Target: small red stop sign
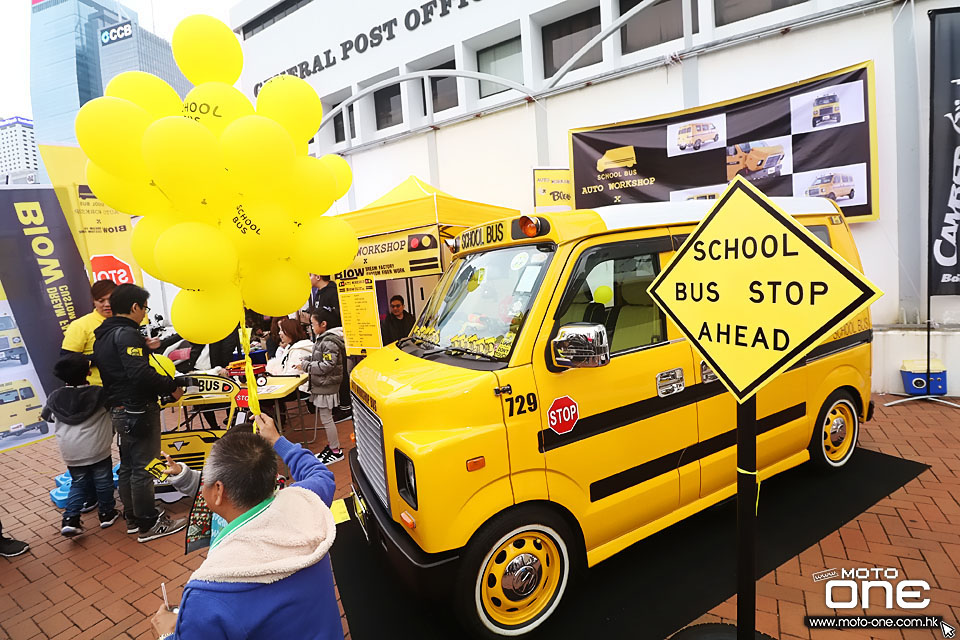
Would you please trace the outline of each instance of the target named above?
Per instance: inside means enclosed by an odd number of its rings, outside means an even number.
[[[131,265],[111,254],[91,256],[90,260],[93,277],[94,282],[107,279],[111,280],[117,285],[135,282]]]
[[[568,396],[564,396],[553,401],[547,413],[549,427],[558,434],[564,434],[569,433],[573,429],[577,422],[579,417],[578,405],[573,399]]]

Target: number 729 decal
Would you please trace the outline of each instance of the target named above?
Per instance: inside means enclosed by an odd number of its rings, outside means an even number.
[[[515,397],[507,396],[503,397],[508,404],[508,417],[536,411],[538,404],[536,394],[532,392],[525,395],[520,394]]]

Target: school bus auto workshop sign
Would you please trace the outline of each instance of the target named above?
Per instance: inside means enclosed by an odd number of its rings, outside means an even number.
[[[740,403],[745,401],[781,372],[790,367],[845,322],[880,297],[883,293],[857,270],[741,177],[736,178],[648,289],[652,297],[673,320]]]
[[[389,279],[442,274],[441,261],[440,236],[436,224],[407,230],[365,237],[360,239],[357,256],[349,268],[333,276],[337,280],[360,278]]]

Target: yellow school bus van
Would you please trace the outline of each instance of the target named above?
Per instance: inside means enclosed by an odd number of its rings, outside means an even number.
[[[464,231],[456,240],[453,259],[409,336],[367,357],[350,375],[357,447],[348,455],[354,491],[352,506],[376,554],[385,551],[393,567],[424,591],[450,597],[461,624],[474,637],[491,638],[528,633],[550,617],[584,571],[644,538],[736,493],[735,431],[737,402],[646,292],[651,283],[714,203],[710,200],[628,205],[502,220]],[[871,418],[871,323],[865,311],[759,392],[757,459],[760,480],[809,461],[833,474],[854,454],[861,423]],[[823,198],[773,199],[858,269],[861,265],[850,231],[836,204]]]
[[[684,150],[689,146],[695,150],[699,150],[703,144],[716,143],[719,139],[719,133],[714,124],[709,122],[697,122],[695,123],[687,123],[679,128],[677,144],[680,150]]]
[[[815,98],[813,106],[812,121],[812,127],[816,127],[821,124],[827,122],[832,122],[839,123],[841,119],[840,102],[836,93],[826,93]]]
[[[742,143],[728,146],[726,151],[727,177],[728,181],[733,180],[736,175],[741,175],[749,180],[754,181],[769,177],[777,177],[781,175],[784,152],[782,145],[770,145],[763,140],[751,143]]]
[[[830,173],[818,176],[806,191],[806,195],[813,197],[824,197],[834,200],[841,198],[853,199],[855,192],[855,183],[853,177],[848,174],[834,173]]]
[[[16,361],[21,364],[25,364],[29,362],[28,355],[22,340],[22,337],[12,316],[6,315],[0,315],[0,362],[7,362]]]
[[[719,198],[720,194],[716,192],[710,192],[708,193],[703,193],[695,194],[687,196],[686,200],[715,200]]]
[[[47,434],[49,430],[49,425],[41,419],[42,403],[28,380],[19,380],[4,383],[0,383],[0,439],[15,438],[38,430],[41,434]]]
[[[636,165],[636,156],[634,146],[625,146],[607,150],[597,161],[596,168],[599,173],[609,169],[624,167],[632,167]]]

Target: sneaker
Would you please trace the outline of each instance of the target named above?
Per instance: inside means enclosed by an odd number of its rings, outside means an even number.
[[[127,534],[138,534],[140,530],[139,524],[135,522],[129,522],[128,520],[126,531]]]
[[[61,532],[61,536],[70,537],[78,535],[84,531],[80,520],[80,516],[64,517],[62,521]]]
[[[326,465],[330,465],[343,460],[345,456],[343,450],[341,449],[335,452],[327,445],[320,453],[316,454],[316,458]]]
[[[100,526],[101,529],[105,529],[113,525],[121,515],[118,509],[113,509],[112,512],[106,514],[102,513],[99,514]]]
[[[0,556],[5,557],[12,557],[20,555],[29,550],[29,545],[30,544],[4,536],[0,536]]]
[[[352,410],[349,406],[347,407],[337,407],[332,410],[333,419],[335,423],[338,423],[352,418]]]
[[[85,501],[82,506],[80,510],[81,513],[88,513],[98,508],[98,501]]]
[[[138,542],[142,543],[176,533],[186,528],[188,522],[187,518],[172,519],[163,512],[160,512],[157,520],[151,528],[146,531],[141,531],[138,537]]]

